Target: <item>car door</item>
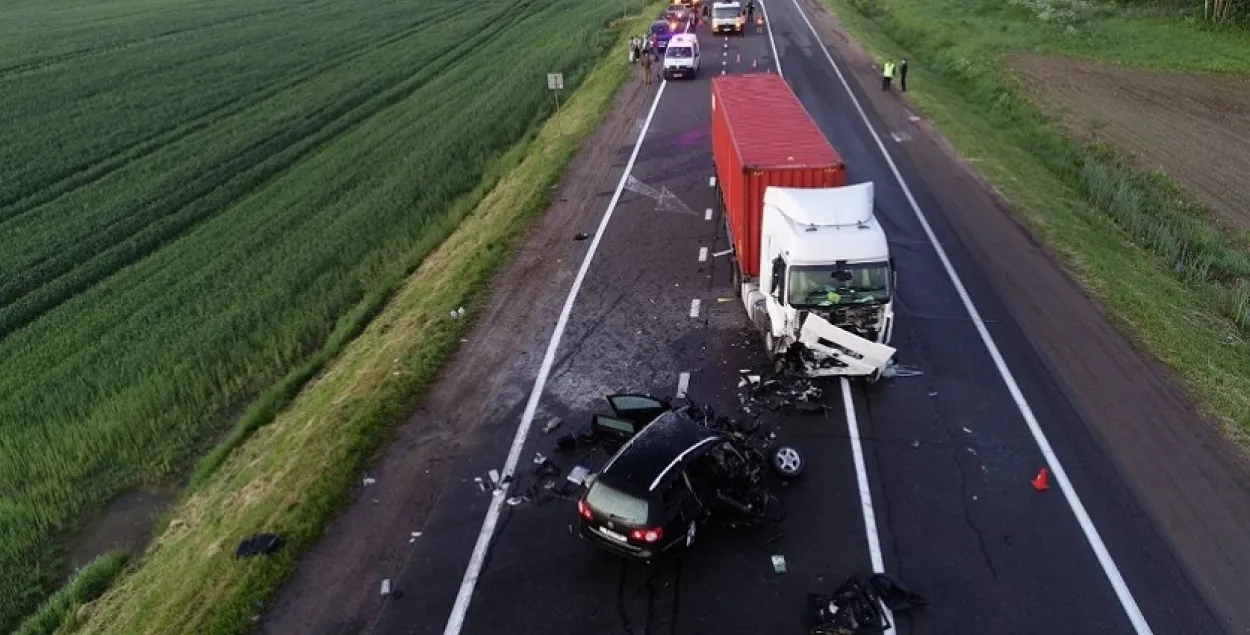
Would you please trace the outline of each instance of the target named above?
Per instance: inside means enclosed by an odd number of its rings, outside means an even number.
[[[683,469],[677,477],[673,479],[665,490],[662,499],[664,507],[665,529],[665,534],[674,538],[667,543],[672,544],[685,541],[692,520],[697,523],[701,515],[701,506]]]
[[[607,397],[614,414],[610,416],[599,414],[593,414],[591,424],[592,434],[601,441],[609,452],[613,452],[645,426],[670,409],[669,405],[657,398],[639,394],[614,394]]]

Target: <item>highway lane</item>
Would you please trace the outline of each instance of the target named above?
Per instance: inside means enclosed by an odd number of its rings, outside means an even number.
[[[934,607],[913,623],[903,616],[905,633],[989,632],[1034,633],[1074,632],[1129,633],[1135,631],[1074,515],[1058,491],[1035,493],[1027,482],[1046,461],[896,179],[817,40],[803,6],[792,0],[773,0],[767,3],[782,70],[821,128],[848,161],[850,181],[874,181],[879,209],[900,268],[900,312],[895,338],[902,362],[920,367],[926,375],[857,391],[860,424],[865,428],[887,568],[929,587]],[[1155,527],[1151,525],[1107,457],[980,274],[979,267],[994,265],[969,261],[932,197],[912,184],[912,192],[942,244],[1084,505],[1148,624],[1157,633],[1214,633],[1220,629]],[[894,153],[895,163],[906,181],[915,185],[916,169]],[[874,123],[880,137],[890,141],[893,132]]]
[[[1128,621],[1059,492],[1037,494],[1026,483],[1041,464],[1041,456],[890,174],[794,5],[775,0],[767,5],[785,76],[850,165],[851,180],[873,180],[901,270],[900,320],[896,338],[904,362],[924,369],[923,377],[900,378],[866,390],[856,387],[855,411],[864,436],[887,570],[901,574],[933,599],[933,606],[914,618],[900,616],[904,633],[974,633],[1131,632]],[[698,548],[676,565],[649,571],[598,552],[569,535],[573,506],[566,501],[505,507],[461,632],[799,632],[805,594],[831,588],[846,575],[867,570],[870,562],[841,404],[832,388],[829,415],[787,418],[781,432],[809,455],[809,471],[801,483],[782,492],[790,512],[779,533],[702,534]],[[556,413],[576,424],[585,421],[607,392],[639,389],[670,395],[686,372],[692,396],[728,408],[738,369],[761,365],[758,340],[746,330],[739,304],[716,301],[731,294],[727,260],[710,255],[727,248],[722,221],[703,212],[715,206],[710,152],[708,72],[693,82],[669,82],[573,311],[536,420]],[[932,218],[956,265],[1116,558],[1156,632],[1211,632],[1193,592],[1094,444],[1019,334],[938,220]],[[523,401],[483,435],[432,515],[413,559],[395,583],[407,596],[385,604],[373,633],[442,633],[489,500],[470,479],[502,464]],[[763,70],[774,63],[766,37],[710,38],[704,34],[704,70],[746,71],[756,59]],[[550,454],[551,439],[534,430],[521,454],[521,475],[535,451]],[[621,147],[617,170],[603,176],[604,190],[614,187],[633,148]],[[787,555],[791,572],[775,575],[767,563],[772,552]]]

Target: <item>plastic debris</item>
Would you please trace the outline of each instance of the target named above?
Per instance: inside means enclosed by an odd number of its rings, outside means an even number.
[[[561,417],[553,417],[543,426],[542,431],[545,435],[549,433],[561,425],[562,421]]]
[[[536,453],[536,454],[532,462],[537,465],[541,465],[547,462],[549,460],[541,453]]]
[[[422,532],[416,531],[411,532],[409,543],[411,544],[415,542],[422,534]]]
[[[465,312],[464,306],[458,308],[451,311],[450,316],[458,318],[463,316]]]
[[[771,555],[771,562],[775,573],[787,573],[787,564],[784,555]]]
[[[882,370],[881,375],[884,378],[895,378],[919,376],[923,375],[923,371],[916,367],[897,364],[891,359]]]
[[[384,596],[390,595],[392,590],[392,580],[388,578],[381,581],[381,585],[380,594]]]
[[[369,486],[374,484],[377,482],[375,478],[368,477],[363,478],[362,483],[365,486]]]
[[[578,233],[574,235],[574,240],[579,241],[585,240],[589,237],[588,234],[582,233]]]
[[[848,578],[831,594],[814,594],[809,596],[812,612],[809,635],[852,635],[881,633],[892,626],[882,607],[898,612],[905,611],[927,605],[928,601],[925,597],[911,591],[903,581],[888,574],[880,573],[863,580],[854,576]]]
[[[241,542],[238,546],[235,553],[235,558],[242,558],[251,557],[257,555],[268,555],[273,553],[280,549],[284,544],[284,540],[277,534],[253,534]]]
[[[579,486],[583,484],[590,473],[589,469],[581,464],[572,469],[567,477],[567,480],[572,483]]]

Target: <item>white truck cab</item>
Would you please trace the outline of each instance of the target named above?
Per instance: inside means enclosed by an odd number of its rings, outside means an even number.
[[[665,79],[680,77],[692,78],[696,76],[699,70],[701,61],[701,53],[697,36],[692,33],[681,33],[672,36],[664,53],[662,73]]]
[[[873,184],[869,182],[841,187],[812,189],[769,186],[765,191],[761,232],[759,283],[743,285],[742,296],[748,312],[766,334],[766,346],[773,355],[784,355],[789,348],[806,349],[816,354],[807,361],[811,376],[862,375],[875,379],[896,351],[889,346],[894,322],[893,305],[896,277],[885,233],[873,213]]]
[[[731,2],[714,2],[711,13],[711,29],[713,33],[732,32],[740,35],[744,33],[745,13],[740,2],[735,1]]]

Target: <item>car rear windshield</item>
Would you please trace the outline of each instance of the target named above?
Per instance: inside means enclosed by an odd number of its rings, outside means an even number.
[[[622,522],[633,524],[646,524],[648,517],[648,502],[620,491],[605,484],[600,481],[596,481],[587,493],[586,502],[595,511],[609,516]]]

